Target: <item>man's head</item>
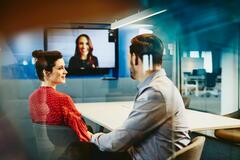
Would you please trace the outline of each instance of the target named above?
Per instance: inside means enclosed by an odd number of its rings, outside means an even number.
[[[143,70],[143,56],[146,55],[151,55],[152,57],[153,70],[155,70],[156,66],[161,66],[162,62],[163,51],[164,47],[162,41],[156,36],[152,34],[142,34],[135,37],[131,40],[130,53],[130,70],[132,79],[142,80],[140,79],[144,78],[145,74]]]

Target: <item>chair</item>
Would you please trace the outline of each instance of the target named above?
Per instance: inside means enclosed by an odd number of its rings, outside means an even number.
[[[192,73],[186,72],[184,72],[184,88],[185,94],[186,96],[193,91],[195,92],[195,96],[199,96],[199,89],[203,89],[204,88],[204,84],[203,84],[205,77],[204,79],[206,72],[206,70],[204,69],[194,69],[193,68]]]
[[[170,160],[200,160],[201,156],[205,141],[205,137],[201,136],[197,136],[199,137],[196,137],[192,140],[190,144],[184,148],[176,152],[169,158],[167,159]]]
[[[206,70],[204,69],[193,69],[192,71],[192,75],[195,76],[205,76],[206,72]]]
[[[240,143],[240,128],[232,128],[230,129],[219,129],[215,130],[214,134],[215,134],[216,137],[225,141],[231,142],[234,143]],[[240,119],[240,110],[237,111],[226,115],[224,116],[228,117],[235,118],[237,119]]]
[[[50,125],[41,124],[33,123],[33,128],[35,136],[37,146],[39,157],[44,160],[52,160],[56,159],[64,152],[67,147],[71,142],[78,141],[78,138],[74,131],[70,128],[66,126],[62,126]]]
[[[190,103],[191,99],[190,98],[186,96],[182,96],[183,101],[186,109],[188,109],[190,107]]]
[[[206,73],[205,78],[205,86],[204,91],[207,96],[209,96],[209,94],[211,94],[217,97],[219,94],[218,95],[218,90],[216,88],[216,75],[213,73]]]
[[[189,80],[189,76],[190,78],[191,76],[192,75],[187,72],[184,72],[184,93],[186,96],[192,93],[192,91],[195,91],[196,94],[197,88],[198,87],[195,80]]]

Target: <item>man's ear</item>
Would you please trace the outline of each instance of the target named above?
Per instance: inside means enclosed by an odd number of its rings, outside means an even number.
[[[132,53],[131,56],[132,63],[135,65],[138,65],[138,58],[135,53]]]

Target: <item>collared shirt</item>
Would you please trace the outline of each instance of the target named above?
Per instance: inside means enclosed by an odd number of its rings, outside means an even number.
[[[188,126],[184,110],[185,110],[182,98],[178,90],[172,82],[166,76],[164,68],[159,71],[154,73],[143,81],[142,83],[138,85],[138,92],[131,112],[121,127],[109,133],[100,133],[94,134],[91,140],[94,143],[102,150],[107,151],[128,151],[134,160],[164,160],[171,156],[174,150],[178,150],[186,146],[190,143],[190,138],[188,134]]]

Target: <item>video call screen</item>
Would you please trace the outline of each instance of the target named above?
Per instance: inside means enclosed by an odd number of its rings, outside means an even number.
[[[72,56],[74,56],[76,44],[75,43],[76,38],[81,34],[87,34],[90,38],[92,42],[93,46],[93,54],[98,60],[98,67],[99,69],[104,68],[115,68],[116,55],[115,54],[115,43],[113,42],[109,42],[109,30],[107,29],[68,29],[54,28],[50,28],[46,30],[46,39],[45,37],[46,42],[45,42],[47,51],[48,50],[57,50],[61,52],[65,61],[66,68],[68,68],[69,61]]]

